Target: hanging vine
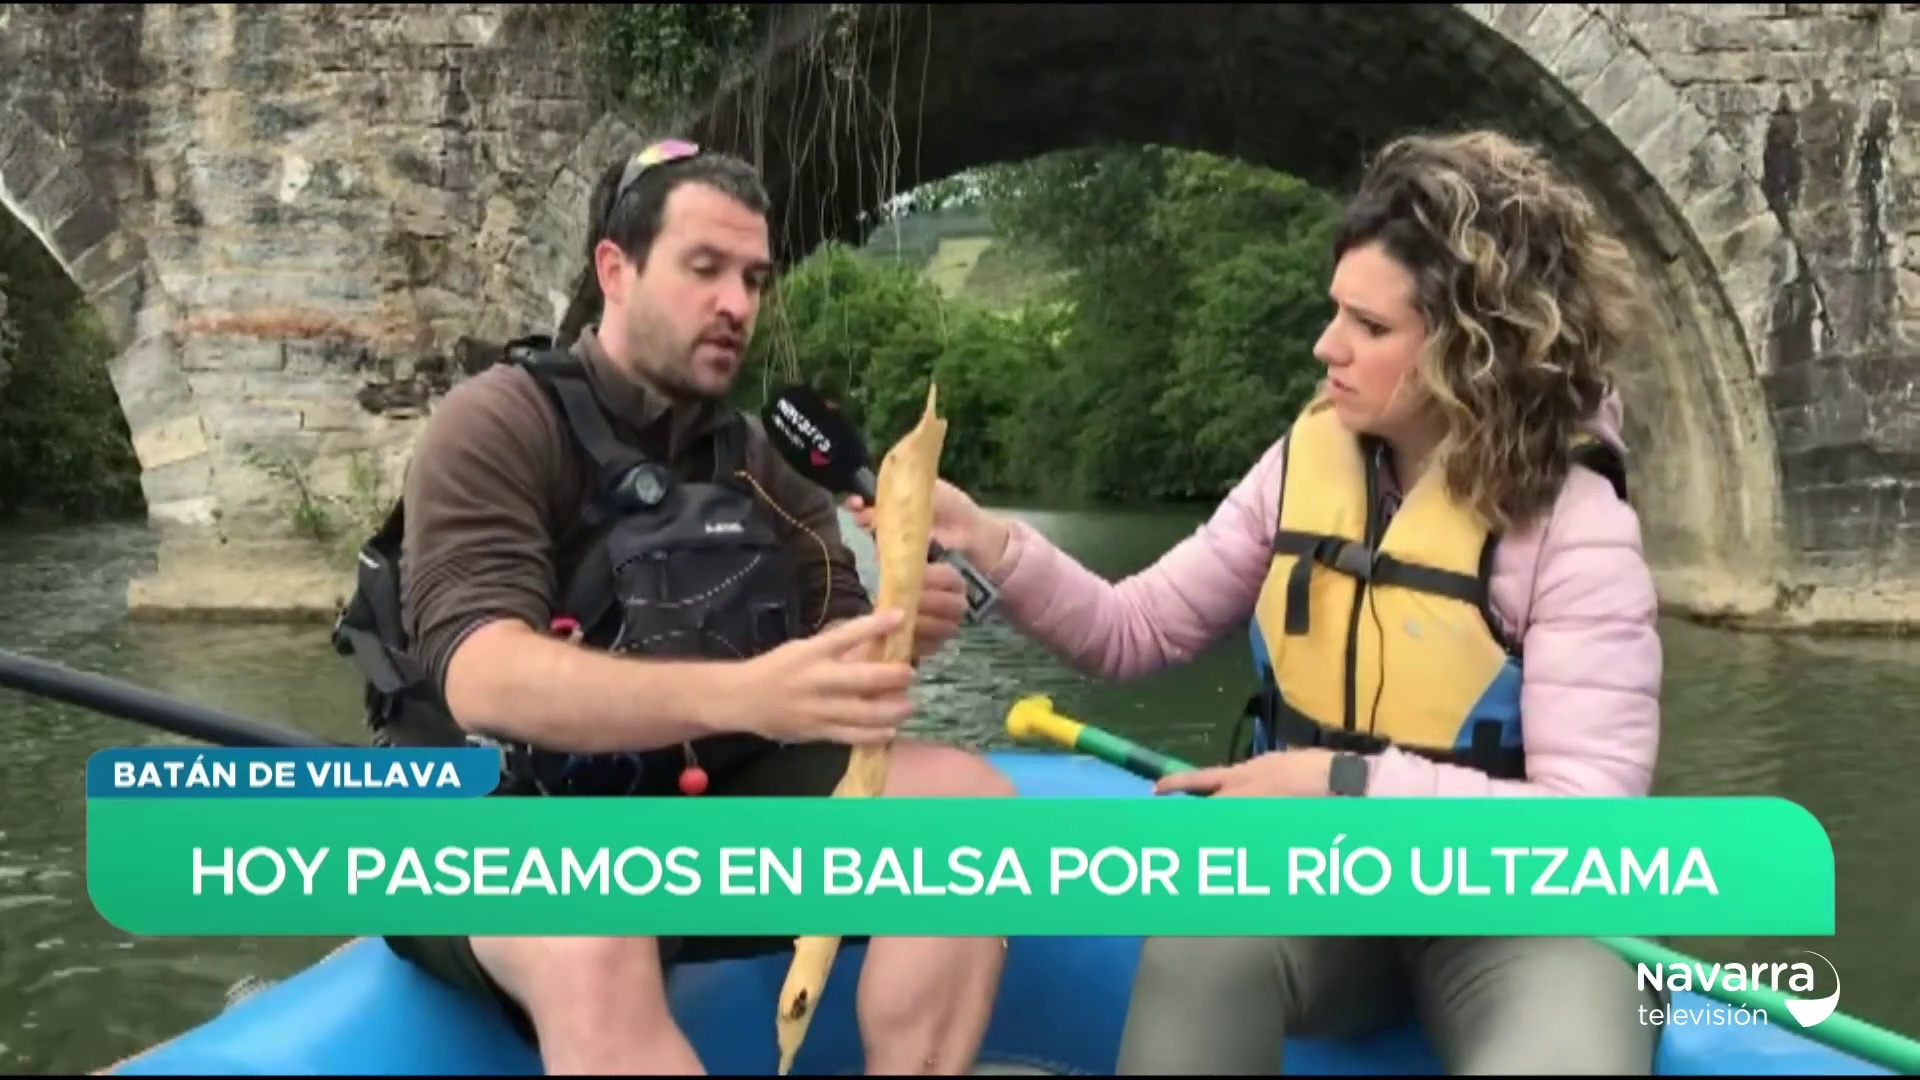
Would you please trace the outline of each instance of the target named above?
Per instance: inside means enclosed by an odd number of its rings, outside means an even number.
[[[836,4],[807,6],[654,4],[593,6],[587,19],[572,24],[586,33],[593,92],[603,106],[645,130],[661,122],[684,120],[726,88],[729,121],[703,138],[755,164],[778,199],[776,228],[832,240],[854,223],[840,220],[848,203],[857,204],[863,217],[885,218],[897,194],[903,143],[897,111],[901,88],[917,83],[920,65],[901,57],[904,5]],[[795,341],[777,288],[761,319],[765,379],[797,371]],[[591,318],[597,302],[583,273],[559,334],[566,341]],[[748,65],[761,55],[760,46],[777,37],[784,60],[778,80],[755,78]],[[842,160],[849,145],[861,148],[853,161]],[[560,15],[558,7],[544,4],[542,12]]]
[[[776,209],[786,228],[827,240],[836,240],[848,225],[834,209],[852,201],[869,219],[884,220],[898,194],[904,145],[901,134],[903,99],[914,97],[923,66],[906,57],[909,52],[907,6],[891,4],[832,4],[815,6],[806,34],[795,47],[799,61],[786,66],[781,84],[748,83],[728,141],[763,170],[770,187],[806,201]],[[800,350],[857,351],[796,339],[784,290],[776,289],[763,312],[760,349],[763,380],[797,376],[801,368]],[[932,8],[917,6],[930,30]],[[777,157],[766,152],[772,143],[780,147]],[[847,325],[849,339],[859,331]],[[849,159],[845,148],[859,148]]]

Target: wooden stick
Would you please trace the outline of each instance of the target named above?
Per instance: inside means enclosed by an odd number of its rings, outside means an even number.
[[[936,413],[936,387],[929,386],[925,411],[917,426],[888,450],[878,472],[874,510],[875,545],[880,578],[876,610],[897,609],[906,616],[901,623],[883,642],[879,650],[882,661],[909,662],[913,659],[915,621],[923,585],[933,518],[932,500],[947,424]],[[837,936],[801,936],[796,941],[794,957],[780,995],[776,1026],[781,1055],[779,1075],[787,1075],[802,1043],[841,942]],[[853,748],[846,770],[832,797],[874,797],[881,794],[888,776],[891,743]]]

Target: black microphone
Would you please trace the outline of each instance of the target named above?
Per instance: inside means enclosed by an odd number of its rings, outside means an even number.
[[[767,402],[761,410],[761,419],[774,449],[794,469],[832,493],[857,495],[870,506],[875,502],[877,482],[870,455],[860,436],[840,412],[806,384],[791,384]],[[980,623],[997,600],[997,589],[969,561],[932,540],[928,559],[946,562],[959,573],[966,587],[969,623]]]

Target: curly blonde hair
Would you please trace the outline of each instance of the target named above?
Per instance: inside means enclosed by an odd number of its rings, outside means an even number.
[[[1419,381],[1446,432],[1434,456],[1452,494],[1501,532],[1524,525],[1551,507],[1571,466],[1571,440],[1581,423],[1598,409],[1612,386],[1609,369],[1644,324],[1645,302],[1629,252],[1579,189],[1558,176],[1539,151],[1491,131],[1403,137],[1376,155],[1344,215],[1333,249],[1336,261],[1349,250],[1375,243],[1410,272],[1416,281],[1414,302],[1429,328]]]

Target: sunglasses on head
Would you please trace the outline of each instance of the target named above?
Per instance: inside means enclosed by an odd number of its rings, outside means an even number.
[[[617,205],[639,179],[650,169],[669,163],[686,160],[699,156],[702,151],[700,146],[692,142],[679,139],[667,139],[647,145],[638,151],[629,159],[609,206]]]

